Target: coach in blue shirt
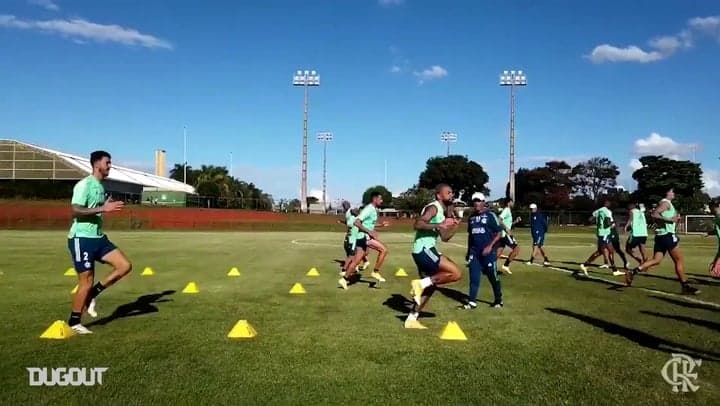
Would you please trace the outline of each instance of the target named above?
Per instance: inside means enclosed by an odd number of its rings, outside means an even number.
[[[485,202],[485,197],[482,193],[478,192],[472,195],[473,211],[468,220],[468,239],[467,258],[469,262],[470,276],[470,285],[468,303],[463,306],[464,309],[473,309],[477,307],[477,298],[479,291],[481,277],[484,272],[492,286],[494,297],[493,307],[498,308],[503,307],[501,287],[496,268],[496,246],[500,239],[502,230],[497,216],[488,209]]]
[[[536,204],[532,203],[530,206],[531,212],[530,218],[531,234],[533,242],[533,248],[530,259],[527,263],[530,266],[533,262],[535,257],[538,252],[544,257],[544,265],[546,266],[551,265],[543,247],[546,233],[548,229],[548,224],[547,217],[539,211]]]

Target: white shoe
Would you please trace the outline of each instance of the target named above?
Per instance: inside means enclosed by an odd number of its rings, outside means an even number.
[[[92,331],[91,331],[81,324],[77,324],[72,326],[71,325],[71,330],[72,330],[74,334],[84,335],[85,334],[92,334]]]
[[[601,265],[598,267],[601,269],[605,269],[609,268],[609,265],[605,264]]]
[[[96,307],[96,303],[95,299],[92,299],[89,304],[87,308],[87,312],[91,317],[96,318],[97,316]]]
[[[503,264],[501,268],[503,272],[507,272],[508,274],[512,274],[512,272],[511,272],[509,267],[504,265]]]
[[[613,276],[621,276],[625,275],[625,272],[617,270],[615,271],[613,271]]]
[[[585,276],[589,276],[587,271],[587,267],[583,264],[582,265],[581,263],[580,268],[582,271],[584,275]]]

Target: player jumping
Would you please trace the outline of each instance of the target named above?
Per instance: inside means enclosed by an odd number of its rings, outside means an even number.
[[[449,241],[457,230],[459,219],[447,217],[455,215],[447,209],[451,206],[453,195],[452,188],[446,184],[439,184],[435,190],[435,200],[424,207],[419,218],[414,222],[415,235],[412,252],[412,256],[422,279],[411,280],[411,294],[414,301],[413,310],[406,319],[405,328],[425,329],[426,327],[419,323],[418,318],[421,311],[427,304],[437,286],[459,281],[461,277],[460,269],[453,261],[439,252],[436,247],[438,236],[445,242]]]
[[[78,275],[78,288],[72,302],[71,314],[68,323],[75,334],[88,334],[93,333],[81,324],[81,316],[85,307],[90,316],[97,317],[95,298],[103,291],[128,274],[132,268],[130,261],[107,237],[102,230],[103,220],[103,213],[121,210],[124,205],[122,201],[105,200],[105,192],[101,181],[108,177],[111,166],[111,155],[104,151],[94,151],[90,157],[92,174],[78,181],[74,187],[71,202],[73,217],[73,222],[68,235],[68,246],[75,269]],[[95,265],[95,261],[109,264],[115,269],[104,279],[93,286]]]
[[[635,275],[640,272],[645,272],[653,266],[660,264],[666,253],[669,253],[675,265],[675,272],[681,284],[681,294],[699,294],[700,292],[697,288],[690,286],[684,271],[684,259],[679,246],[679,240],[676,234],[676,224],[681,218],[674,207],[672,201],[676,195],[671,187],[666,193],[666,195],[652,212],[652,217],[657,224],[656,233],[654,244],[654,256],[634,269],[626,272],[625,277],[626,286],[631,286]]]
[[[623,275],[623,272],[617,270],[614,261],[614,249],[610,239],[612,230],[615,226],[613,216],[609,208],[611,204],[610,199],[604,199],[602,207],[594,211],[591,218],[596,223],[597,246],[596,250],[580,267],[585,276],[588,276],[587,266],[599,257],[602,256],[608,260],[613,270],[613,276]]]
[[[628,207],[629,211],[629,217],[624,230],[629,233],[628,239],[626,245],[626,253],[628,254],[640,264],[644,263],[647,259],[646,245],[648,233],[644,207],[642,204],[638,206],[636,203],[630,203]],[[637,257],[634,252],[636,248],[639,252],[639,256]]]
[[[355,240],[357,232],[357,229],[354,225],[355,219],[359,212],[358,208],[351,208],[349,201],[343,201],[342,206],[345,212],[345,218],[344,222],[338,219],[338,223],[346,225],[346,232],[343,247],[346,255],[346,259],[341,266],[341,274],[344,273],[344,266],[351,260],[354,255]],[[365,270],[369,264],[367,256],[362,258],[362,264],[358,266],[358,270]]]

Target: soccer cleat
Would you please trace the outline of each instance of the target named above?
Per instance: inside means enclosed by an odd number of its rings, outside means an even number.
[[[550,262],[546,260],[546,261],[543,262],[543,265],[546,266],[550,266],[551,264]]]
[[[586,268],[585,264],[581,264],[580,267],[581,270],[586,277],[590,275],[588,275],[587,266]]]
[[[341,287],[346,290],[348,289],[348,285],[347,281],[344,277],[344,276],[340,278],[338,282]]]
[[[625,285],[629,288],[632,284],[636,270],[630,270],[625,272]]]
[[[477,308],[477,303],[475,302],[469,302],[460,307],[460,309],[472,310]]]
[[[411,289],[410,294],[412,295],[415,302],[418,306],[421,305],[422,296],[424,289],[421,284],[421,280],[417,279],[411,281]]]
[[[613,276],[620,276],[625,275],[626,272],[620,271],[621,270],[617,270],[613,271]]]
[[[504,306],[502,301],[498,302],[494,302],[491,306],[491,308],[503,308],[503,306]]]
[[[94,299],[92,299],[89,304],[87,308],[87,312],[91,317],[95,318],[97,317],[96,306],[96,300]]]
[[[524,264],[531,266],[529,265],[533,265],[533,262],[531,261],[528,261]]]
[[[607,264],[602,264],[604,265],[600,265],[599,268],[602,269],[608,269],[609,267],[609,265]]]
[[[368,267],[370,263],[369,261],[365,261],[360,265],[360,269],[362,270],[366,270]]]
[[[72,330],[74,334],[84,335],[85,334],[92,334],[92,331],[91,331],[81,324],[76,324],[72,326],[71,325],[71,330]]]
[[[696,295],[701,293],[699,289],[696,288],[689,285],[684,285],[683,284],[681,293],[687,295]]]
[[[407,318],[403,326],[407,329],[427,329],[427,327],[421,324],[417,319]]]
[[[375,278],[376,279],[380,282],[385,282],[386,280],[379,272],[375,272],[375,271],[371,273],[371,277]]]
[[[507,274],[512,274],[511,270],[510,270],[509,266],[504,265],[503,264],[501,268],[502,270],[503,271],[509,273]]]

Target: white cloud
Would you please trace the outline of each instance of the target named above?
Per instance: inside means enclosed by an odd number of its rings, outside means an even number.
[[[633,172],[639,169],[643,166],[639,159],[635,158],[631,160],[628,165],[629,167],[632,171]]]
[[[39,6],[51,11],[59,11],[60,7],[52,0],[28,0],[28,3]]]
[[[46,20],[21,20],[12,15],[0,15],[0,27],[24,30],[37,31],[60,35],[76,42],[81,41],[92,41],[100,43],[112,42],[132,46],[139,46],[149,48],[173,49],[173,45],[166,41],[151,35],[141,33],[134,29],[113,25],[100,24],[81,19],[64,20],[60,19]]]
[[[703,173],[704,191],[712,197],[720,196],[720,171],[716,170],[709,170],[705,169]]]
[[[448,71],[444,68],[438,65],[433,65],[432,67],[425,69],[420,72],[414,72],[414,74],[418,79],[419,84],[422,84],[427,81],[435,80],[448,76]]]
[[[620,47],[608,44],[597,45],[587,58],[594,63],[613,62],[627,62],[646,63],[659,61],[670,57],[680,50],[692,47],[694,34],[700,34],[712,37],[720,41],[720,16],[712,16],[708,17],[698,17],[690,19],[687,23],[686,28],[682,29],[678,34],[658,36],[648,41],[649,50],[645,50],[635,45]]]
[[[404,0],[378,0],[378,4],[384,7],[388,7],[397,6],[402,4],[406,1]]]
[[[679,143],[668,137],[653,132],[646,138],[636,140],[634,144],[634,153],[637,155],[661,155],[676,160],[678,159],[691,157],[692,153],[698,150],[699,146],[698,144],[687,144]]]
[[[391,67],[390,71],[393,73],[397,73],[401,72],[402,69],[399,66],[395,65]]]

